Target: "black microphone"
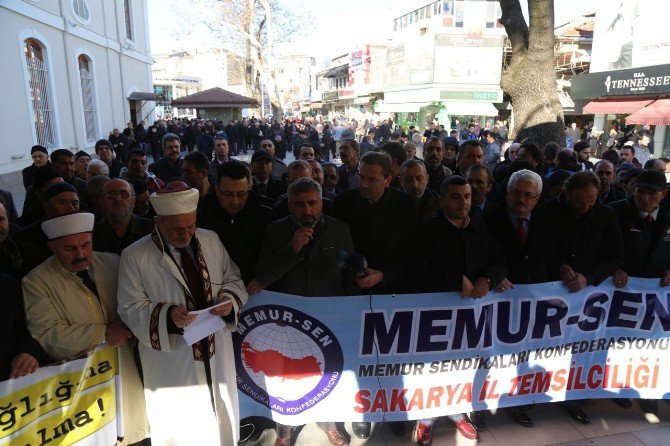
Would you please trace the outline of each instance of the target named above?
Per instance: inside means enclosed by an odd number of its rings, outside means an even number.
[[[345,268],[349,270],[354,273],[356,279],[362,279],[368,276],[365,270],[368,265],[366,259],[362,255],[358,253],[354,253],[350,255],[343,250],[339,250],[337,253],[337,263],[340,268]]]

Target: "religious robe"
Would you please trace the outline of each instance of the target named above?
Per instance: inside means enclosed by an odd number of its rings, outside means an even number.
[[[27,324],[29,330],[33,336],[53,359],[59,361],[74,358],[105,343],[106,324],[119,320],[116,310],[117,281],[119,264],[119,258],[116,254],[92,252],[91,267],[99,298],[85,286],[79,277],[65,269],[55,257],[51,257],[32,270],[22,281]],[[127,345],[119,348],[124,409],[124,425],[125,435],[122,444],[130,444],[138,442],[149,436],[142,385],[133,356],[131,347]]]
[[[201,342],[189,347],[181,334],[168,333],[168,310],[173,305],[194,309],[195,303],[186,278],[171,255],[158,230],[123,250],[119,275],[118,310],[120,316],[140,341],[139,350],[143,372],[147,410],[152,436],[152,444],[182,446],[229,446],[237,444],[239,423],[235,360],[231,334],[236,328],[238,313],[247,296],[238,268],[230,258],[215,232],[203,229],[196,229],[195,239],[191,244],[208,307],[219,301],[220,296],[230,297],[233,303],[233,317],[226,321],[226,327],[207,338],[207,350]],[[208,381],[207,366],[211,374]]]

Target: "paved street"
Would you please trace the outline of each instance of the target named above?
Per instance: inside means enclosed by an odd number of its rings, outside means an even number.
[[[623,409],[608,400],[584,401],[583,409],[591,418],[590,425],[582,425],[574,421],[556,404],[544,404],[535,406],[529,413],[535,424],[535,428],[524,428],[512,422],[509,416],[504,410],[488,417],[487,429],[481,433],[479,442],[466,439],[456,432],[455,427],[444,418],[437,422],[433,444],[437,446],[468,446],[477,444],[483,446],[532,446],[551,445],[576,446],[670,446],[670,405],[662,401],[659,406],[659,423],[647,422],[636,401],[631,409]],[[378,424],[374,429],[372,437],[366,441],[352,438],[351,446],[412,446],[410,431],[402,439],[393,435],[387,427],[382,430]],[[328,445],[325,435],[313,424],[304,427],[294,446],[317,446]],[[274,432],[267,431],[257,446],[273,446],[275,437]],[[351,434],[351,424],[346,422],[347,431]]]

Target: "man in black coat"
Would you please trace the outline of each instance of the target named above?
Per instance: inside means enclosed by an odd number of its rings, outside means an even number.
[[[422,292],[459,292],[465,297],[481,298],[501,283],[507,272],[506,262],[498,244],[491,235],[483,218],[476,216],[470,216],[471,198],[471,188],[466,179],[460,176],[454,175],[444,180],[441,187],[439,200],[442,212],[438,212],[434,218],[427,224],[425,232],[428,239],[422,261],[424,265],[422,269],[425,275],[422,285]]]
[[[506,276],[496,288],[496,291],[503,292],[512,288],[514,284],[526,284],[547,282],[555,279],[549,274],[548,265],[550,252],[546,225],[538,224],[538,220],[533,216],[533,212],[538,203],[542,190],[542,179],[536,172],[525,169],[515,172],[510,178],[507,184],[505,205],[490,213],[486,218],[491,235],[499,243],[508,268]],[[510,413],[514,421],[525,427],[533,427],[532,421],[522,406],[510,408]],[[471,419],[478,428],[485,424],[484,411],[479,411]]]
[[[552,253],[548,270],[553,277],[558,276],[566,288],[571,292],[576,292],[590,285],[598,285],[623,265],[624,259],[624,248],[620,229],[614,211],[597,201],[601,186],[598,178],[592,171],[583,171],[572,174],[564,183],[562,196],[543,203],[538,210],[538,216],[541,225],[546,225],[552,246]],[[572,418],[583,424],[589,423],[590,419],[581,409],[578,402],[571,401],[562,403]]]
[[[124,180],[117,178],[109,180],[103,187],[104,219],[96,223],[93,230],[93,241],[96,251],[114,253],[118,255],[128,246],[153,231],[154,225],[153,220],[140,217],[133,214],[135,203],[135,195],[134,190],[130,184]]]
[[[465,173],[465,177],[470,185],[472,194],[471,199],[471,207],[470,214],[481,216],[486,220],[491,214],[496,212],[500,208],[499,204],[489,198],[493,185],[492,173],[486,165],[477,163],[470,166]]]
[[[660,279],[659,287],[667,287],[670,283],[670,206],[663,201],[667,193],[665,176],[663,172],[651,170],[644,170],[633,182],[634,192],[632,197],[609,204],[617,216],[623,239],[625,254],[625,260],[621,268],[614,273],[614,285],[621,288],[627,285],[629,276],[636,277]],[[640,400],[640,404],[645,413],[657,415],[658,410],[657,400]]]
[[[163,158],[149,165],[148,170],[167,185],[170,179],[182,176],[182,169],[183,161],[180,157],[181,146],[181,142],[178,135],[172,133],[168,133],[162,138]]]
[[[601,191],[599,197],[601,203],[608,204],[625,198],[624,194],[614,187],[613,184],[615,177],[615,170],[614,165],[609,161],[604,159],[599,161],[595,164],[594,171],[600,180],[601,184]]]
[[[358,171],[359,173],[359,156],[360,150],[358,142],[353,139],[342,139],[340,143],[339,151],[342,165],[338,167],[338,183],[337,185],[340,190],[345,191],[357,188],[359,184]]]
[[[3,297],[0,301],[0,337],[2,341],[0,345],[0,381],[16,378],[36,372],[40,366],[49,363],[48,357],[37,341],[33,339],[26,325],[25,314],[21,290],[18,281],[7,274],[0,272],[0,287],[3,291]]]
[[[419,220],[424,223],[432,220],[439,209],[438,195],[431,189],[427,187],[428,183],[428,176],[425,165],[422,161],[414,159],[409,159],[402,164],[400,172],[400,179],[402,190],[413,198],[415,201]]]
[[[534,211],[539,201],[542,189],[542,178],[535,172],[525,169],[513,174],[510,178],[507,187],[505,206],[500,207],[486,219],[490,230],[493,236],[500,245],[503,253],[507,260],[508,272],[497,291],[504,291],[516,284],[544,283],[558,278],[553,276],[549,273],[548,265],[551,253],[549,241],[550,236],[547,232],[547,226],[542,224],[535,216]]]
[[[249,170],[245,164],[234,159],[221,165],[217,172],[217,185],[216,194],[208,196],[203,202],[198,211],[198,219],[200,227],[215,231],[228,252],[231,258],[240,269],[243,281],[247,284],[254,276],[255,269],[261,250],[265,229],[272,219],[272,210],[260,204],[254,199],[250,190],[251,178]]]
[[[286,192],[286,187],[282,180],[272,175],[273,165],[273,157],[269,152],[260,149],[255,151],[251,158],[251,166],[253,178],[253,183],[252,190],[257,194],[268,197],[275,201]]]
[[[439,194],[440,186],[442,181],[453,173],[450,169],[443,165],[445,150],[443,142],[438,137],[430,137],[424,145],[423,155],[427,168],[429,179],[428,187],[432,189],[437,194]]]
[[[417,258],[410,237],[418,225],[414,200],[402,191],[388,187],[392,181],[391,162],[390,156],[377,152],[370,152],[363,156],[358,167],[360,180],[357,188],[348,190],[337,196],[335,200],[334,217],[349,224],[356,251],[367,260],[366,277],[357,281],[358,286],[370,294],[390,294],[408,291],[408,269]],[[353,423],[354,434],[361,439],[369,438],[371,423]]]

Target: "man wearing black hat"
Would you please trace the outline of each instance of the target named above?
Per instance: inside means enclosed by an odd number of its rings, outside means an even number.
[[[67,182],[59,182],[48,187],[42,194],[42,204],[44,211],[44,216],[34,223],[25,227],[16,234],[16,240],[34,245],[36,249],[34,255],[25,258],[26,265],[28,265],[30,269],[40,264],[51,256],[51,252],[47,245],[47,239],[41,227],[41,223],[47,219],[73,212],[78,211],[80,206],[79,197],[75,188]]]
[[[614,210],[617,216],[623,239],[625,254],[623,266],[614,273],[614,282],[617,287],[625,287],[629,276],[636,277],[660,279],[659,287],[667,287],[670,283],[670,207],[664,200],[667,193],[666,179],[663,172],[651,170],[644,170],[633,181],[631,187],[633,191],[629,198],[611,203],[610,207]],[[640,404],[645,413],[655,415],[658,411],[657,400],[640,400]]]
[[[264,150],[256,150],[252,156],[251,161],[251,165],[253,177],[253,183],[252,190],[257,194],[266,196],[276,201],[282,194],[286,193],[286,187],[280,179],[272,176],[273,162],[273,158],[271,154]]]
[[[109,178],[115,178],[119,176],[122,165],[118,160],[114,159],[114,152],[113,148],[112,143],[105,139],[101,139],[96,142],[95,147],[95,151],[99,158],[108,165],[109,169]]]
[[[22,170],[23,183],[26,190],[33,184],[37,170],[41,167],[49,164],[48,157],[48,151],[44,146],[36,145],[31,148],[31,157],[34,163],[27,167]]]

